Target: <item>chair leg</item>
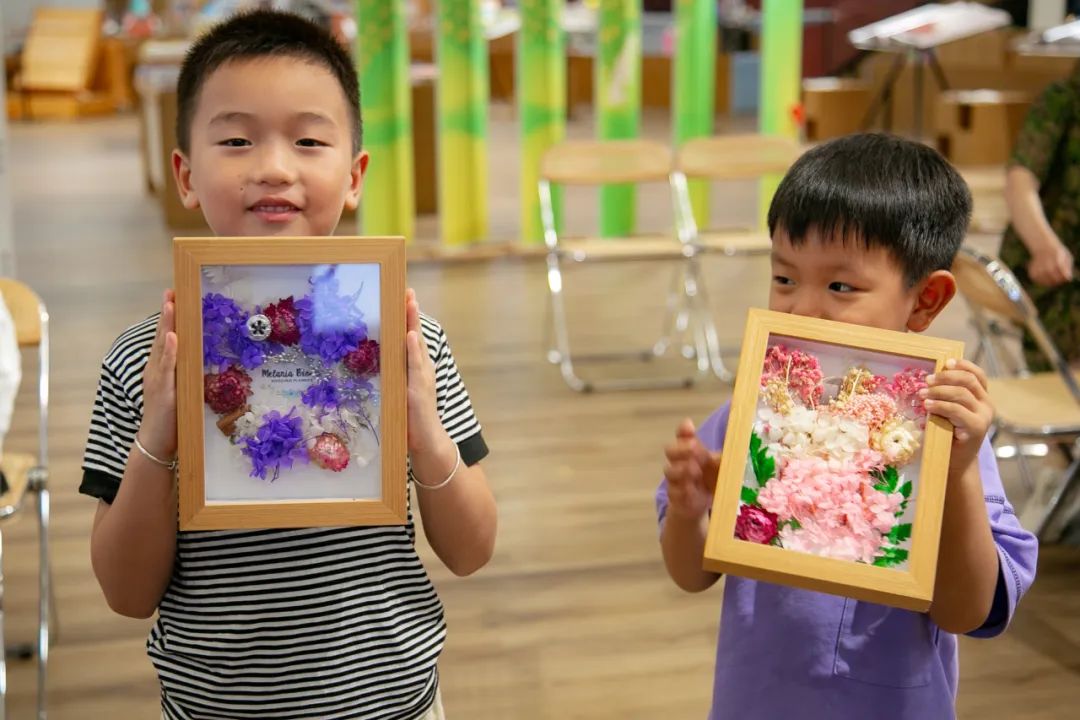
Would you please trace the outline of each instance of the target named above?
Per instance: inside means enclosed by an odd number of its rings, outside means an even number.
[[[701,329],[704,347],[705,366],[704,371],[711,369],[715,376],[724,383],[732,383],[735,375],[727,368],[723,358],[718,335],[704,283],[701,277],[700,264],[692,258],[689,262],[689,275],[693,285],[688,284],[687,294],[694,309],[695,322]],[[702,359],[699,355],[699,369]]]
[[[3,609],[4,597],[3,556],[3,543],[2,532],[0,532],[0,720],[4,720],[6,716],[6,699],[7,687],[6,664],[6,647],[4,643],[4,613]]]
[[[561,375],[569,387],[576,392],[590,392],[596,390],[622,390],[676,388],[690,387],[693,383],[693,377],[630,378],[609,380],[586,380],[577,374],[571,352],[561,264],[557,253],[549,252],[547,258],[547,271],[551,324],[554,346],[548,353],[549,361],[559,366]],[[641,351],[594,354],[576,357],[578,362],[593,361],[651,361],[657,357],[655,346]]]
[[[46,720],[47,672],[50,643],[50,621],[55,611],[55,602],[52,585],[52,570],[49,549],[49,531],[51,511],[51,497],[46,484],[47,475],[44,469],[37,487],[37,503],[39,526],[39,621],[37,651],[38,669],[38,681],[37,714],[38,720]]]
[[[665,312],[661,327],[661,336],[654,345],[653,354],[658,357],[663,356],[677,340],[683,337],[689,322],[684,290],[686,268],[680,264],[673,273],[672,281],[665,299]]]
[[[1068,508],[1074,491],[1080,487],[1080,456],[1077,456],[1064,472],[1058,485],[1035,529],[1036,536],[1043,542],[1050,542],[1057,539],[1048,537],[1048,530],[1057,524],[1058,516]]]

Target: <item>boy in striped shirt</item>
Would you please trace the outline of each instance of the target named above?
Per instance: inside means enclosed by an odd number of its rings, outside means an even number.
[[[177,447],[175,370],[177,354],[174,294],[166,290],[160,313],[123,332],[105,358],[90,427],[81,491],[99,499],[91,537],[92,565],[109,605],[131,618],[159,615],[148,640],[148,653],[159,674],[163,716],[172,720],[196,718],[382,718],[400,720],[442,718],[436,666],[446,633],[442,605],[416,553],[412,513],[405,526],[198,532],[178,532],[175,479],[169,466]],[[201,210],[214,233],[223,236],[331,236],[344,208],[357,208],[368,157],[362,149],[358,80],[349,54],[325,31],[294,15],[263,11],[236,16],[199,39],[184,62],[178,88],[178,147],[171,164],[184,206]],[[408,451],[426,536],[439,558],[457,575],[468,575],[488,563],[494,547],[497,511],[480,462],[488,451],[443,330],[435,320],[421,314],[413,291],[407,292]]]

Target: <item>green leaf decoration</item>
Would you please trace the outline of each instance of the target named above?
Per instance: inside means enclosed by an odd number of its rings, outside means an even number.
[[[775,460],[769,456],[762,440],[756,433],[752,432],[750,442],[750,457],[756,480],[760,486],[764,486],[775,474]]]
[[[900,486],[899,491],[905,500],[910,498],[913,488],[911,481],[907,481]]]
[[[741,489],[741,499],[743,503],[750,505],[756,505],[757,503],[758,489],[743,486]]]
[[[879,567],[891,567],[899,564],[907,560],[909,554],[907,550],[894,547],[885,547],[883,555],[874,560],[873,565]]]
[[[897,524],[887,535],[887,538],[892,544],[897,545],[911,538],[912,532],[912,523]]]
[[[797,530],[802,528],[801,524],[796,518],[791,518],[783,522],[779,523],[779,528],[789,527],[793,530]]]
[[[875,488],[888,493],[896,492],[899,484],[899,475],[897,469],[893,466],[887,466],[882,470],[876,470],[871,472],[871,476],[878,481],[874,486]]]

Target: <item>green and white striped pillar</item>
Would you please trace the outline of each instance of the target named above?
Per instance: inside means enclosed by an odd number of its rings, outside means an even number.
[[[565,35],[560,22],[565,0],[519,0],[521,28],[517,35],[516,70],[516,84],[521,133],[521,151],[520,224],[522,241],[531,244],[542,243],[543,235],[539,214],[538,185],[541,158],[548,148],[564,139],[566,124],[566,60]],[[553,186],[552,191],[557,226],[561,225],[561,189]]]
[[[800,128],[796,110],[800,103],[802,67],[803,0],[762,0],[761,64],[759,126],[761,134],[781,136],[799,140]],[[764,177],[760,182],[759,199],[760,224],[764,227],[769,205],[782,177],[778,176]]]
[[[637,138],[640,128],[641,104],[641,0],[601,0],[599,6],[598,55],[596,59],[595,100],[599,139],[606,140]],[[610,185],[600,188],[600,232],[605,237],[627,235],[635,230],[635,188],[631,185]]]
[[[357,0],[356,13],[358,28],[357,51],[364,133],[364,145],[371,157],[363,191],[360,233],[372,235],[401,235],[411,240],[415,230],[415,206],[408,38],[404,5],[406,0]]]
[[[442,241],[448,245],[464,245],[484,239],[488,231],[488,187],[487,142],[489,83],[487,43],[480,15],[479,0],[439,0],[437,16],[437,58],[439,77],[437,86],[439,203]]]
[[[675,10],[675,36],[673,70],[674,81],[673,116],[674,141],[676,148],[689,139],[712,135],[714,131],[717,42],[717,16],[715,0],[677,0]],[[689,192],[696,222],[699,227],[707,227],[709,220],[709,185],[703,181],[690,181]]]

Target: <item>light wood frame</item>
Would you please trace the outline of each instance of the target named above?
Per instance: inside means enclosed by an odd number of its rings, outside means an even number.
[[[404,524],[407,520],[405,302],[405,246],[403,238],[383,237],[258,238],[217,238],[176,238],[174,244],[176,299],[176,324],[179,341],[177,392],[179,440],[179,529],[192,530]],[[204,465],[203,354],[201,296],[203,266],[232,265],[316,265],[321,264],[378,264],[380,268],[380,417],[381,499],[275,500],[262,503],[206,501]]]
[[[747,321],[737,377],[705,549],[704,568],[714,572],[725,573],[924,612],[928,611],[933,595],[948,464],[952,439],[952,426],[940,417],[930,416],[924,431],[919,481],[915,486],[911,544],[906,568],[882,567],[824,557],[736,539],[735,530],[751,433],[758,405],[760,380],[770,337],[777,336],[933,362],[937,373],[948,359],[963,358],[963,342],[878,329],[752,308]]]

